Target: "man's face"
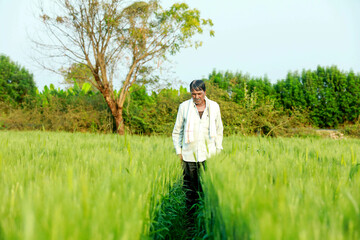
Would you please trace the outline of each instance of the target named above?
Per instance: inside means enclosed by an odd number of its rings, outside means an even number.
[[[202,90],[198,91],[193,89],[191,92],[192,96],[192,98],[193,100],[196,105],[200,105],[204,103],[205,101],[206,92]]]

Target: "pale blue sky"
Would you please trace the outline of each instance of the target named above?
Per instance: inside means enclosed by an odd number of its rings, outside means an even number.
[[[185,49],[179,54],[172,58],[174,72],[171,76],[188,84],[191,80],[206,77],[214,69],[222,71],[239,71],[255,76],[268,76],[272,82],[285,77],[289,70],[315,69],[317,65],[327,66],[336,65],[341,69],[347,71],[351,69],[360,73],[360,0],[213,0],[186,0],[191,7],[199,8],[203,17],[212,19],[214,23],[215,37],[201,36],[204,46],[198,49]],[[37,86],[42,89],[45,84],[53,83],[58,86],[59,77],[37,67],[31,60],[31,44],[27,36],[27,32],[33,33],[38,23],[34,18],[37,0],[0,0],[0,52],[9,56],[14,60],[34,73]],[[166,5],[174,1],[162,1]]]

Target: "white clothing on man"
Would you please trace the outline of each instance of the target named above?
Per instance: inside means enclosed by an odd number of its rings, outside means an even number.
[[[175,125],[172,134],[173,141],[176,152],[176,154],[182,154],[183,161],[190,162],[202,162],[216,153],[222,151],[223,126],[221,118],[220,107],[216,102],[212,101],[205,97],[205,102],[206,106],[201,119],[193,99],[188,100],[180,104]]]

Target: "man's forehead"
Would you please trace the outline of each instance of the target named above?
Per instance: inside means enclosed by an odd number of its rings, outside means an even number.
[[[193,94],[199,94],[205,92],[202,90],[198,90],[192,89],[191,92]]]

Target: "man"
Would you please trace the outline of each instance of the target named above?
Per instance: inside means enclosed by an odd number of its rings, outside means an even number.
[[[206,89],[204,81],[200,80],[195,80],[191,82],[190,87],[192,98],[180,104],[175,125],[172,134],[174,146],[177,154],[182,162],[184,178],[184,188],[186,188],[187,205],[190,215],[195,212],[193,204],[195,204],[198,198],[198,192],[202,192],[202,190],[199,179],[199,171],[201,167],[205,168],[205,160],[211,156],[222,150],[223,128],[219,106],[216,102],[209,100],[206,96]]]

